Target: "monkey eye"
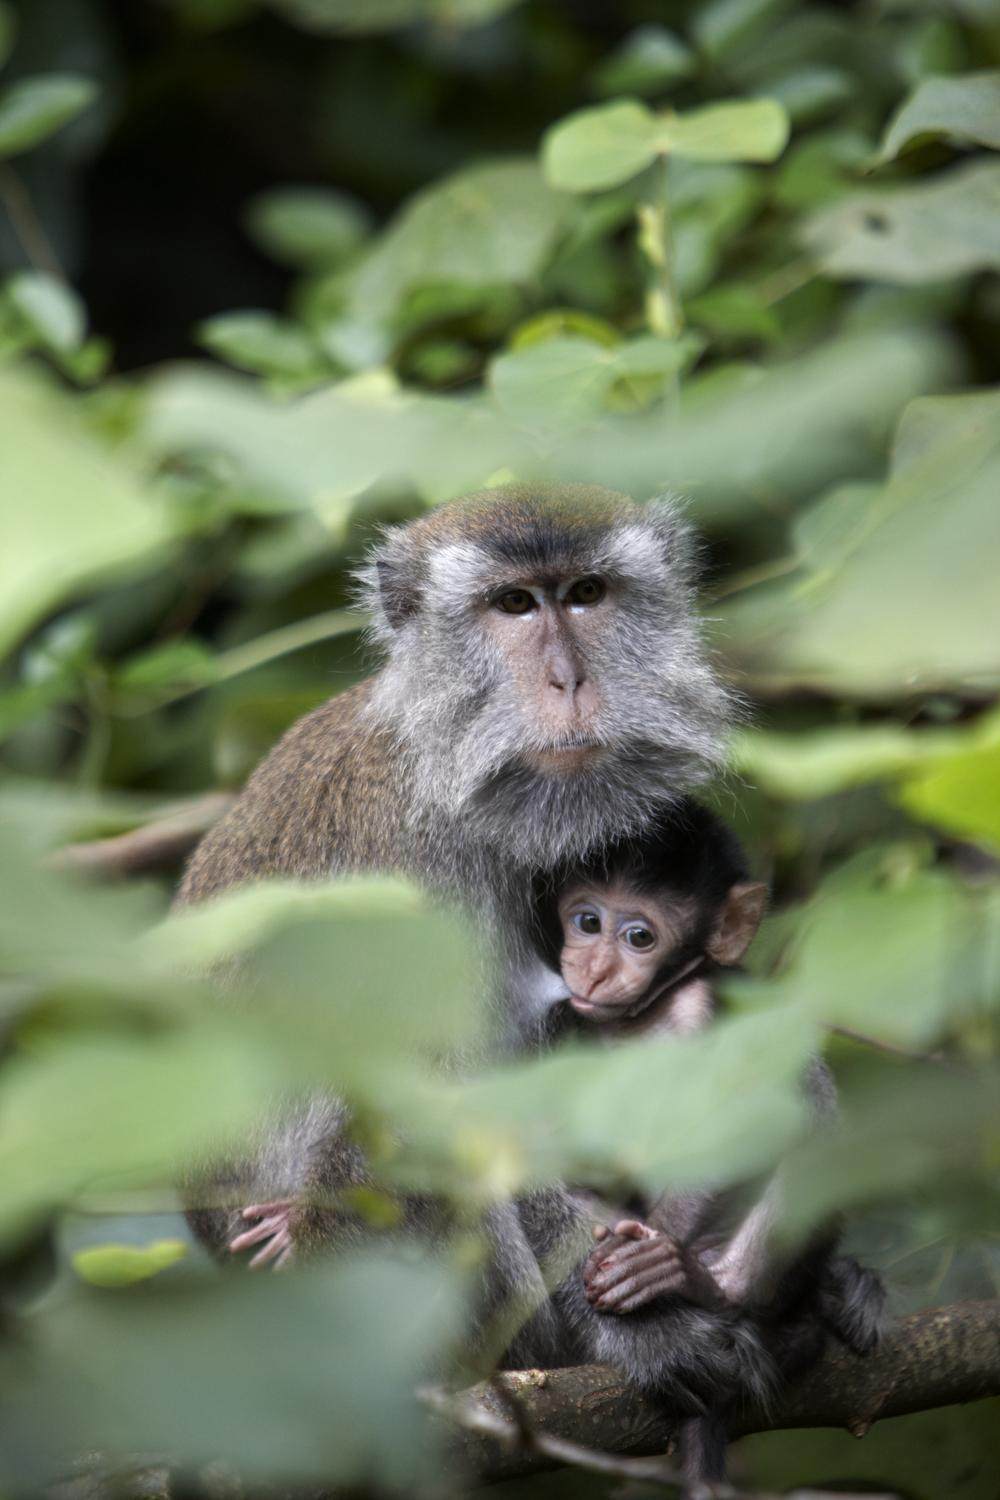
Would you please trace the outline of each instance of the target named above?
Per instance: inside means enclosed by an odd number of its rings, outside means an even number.
[[[655,944],[656,938],[654,933],[647,927],[640,925],[632,925],[625,929],[622,935],[627,944],[637,950],[647,950]]]
[[[535,606],[535,598],[527,589],[509,589],[497,597],[494,602],[496,608],[511,615],[523,615],[531,611]]]
[[[580,931],[589,935],[599,934],[601,930],[601,923],[599,915],[595,912],[587,910],[575,913],[572,918],[573,925]]]
[[[602,579],[593,575],[579,579],[571,585],[565,597],[567,603],[583,606],[591,606],[596,604],[604,598],[607,589]]]

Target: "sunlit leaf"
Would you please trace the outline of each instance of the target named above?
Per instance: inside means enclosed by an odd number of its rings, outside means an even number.
[[[107,1287],[125,1287],[150,1278],[186,1257],[188,1248],[183,1240],[160,1240],[143,1247],[123,1244],[110,1244],[93,1246],[77,1251],[72,1258],[73,1267],[82,1280],[94,1286]]]
[[[543,163],[547,180],[556,188],[574,192],[589,192],[615,186],[630,179],[654,160],[661,149],[657,117],[643,104],[633,101],[622,101],[577,112],[550,129],[543,142]]]
[[[721,103],[666,117],[661,127],[663,149],[698,161],[739,162],[770,162],[780,155],[787,142],[789,130],[788,117],[782,105],[773,99]]]

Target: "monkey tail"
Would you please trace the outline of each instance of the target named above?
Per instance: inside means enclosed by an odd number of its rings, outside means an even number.
[[[873,1271],[862,1266],[851,1257],[838,1256],[830,1259],[824,1269],[819,1290],[819,1310],[822,1321],[847,1348],[860,1355],[869,1353],[878,1345],[884,1333],[886,1293],[881,1278]]]
[[[683,1479],[693,1485],[724,1483],[726,1478],[727,1428],[722,1414],[710,1413],[685,1419],[681,1425],[679,1436],[679,1454]]]

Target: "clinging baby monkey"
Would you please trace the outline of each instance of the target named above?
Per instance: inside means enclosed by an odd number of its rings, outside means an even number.
[[[857,1353],[868,1352],[879,1336],[885,1294],[877,1277],[848,1258],[834,1255],[839,1226],[827,1222],[804,1245],[788,1250],[773,1234],[781,1200],[774,1180],[740,1213],[738,1192],[707,1191],[670,1194],[640,1205],[640,1217],[611,1214],[613,1228],[597,1226],[598,1247],[553,1294],[567,1325],[579,1337],[584,1306],[599,1314],[597,1338],[588,1339],[584,1354],[629,1368],[628,1350],[640,1329],[660,1350],[657,1381],[638,1380],[683,1416],[682,1455],[691,1479],[710,1480],[723,1477],[727,1418],[742,1399],[765,1398],[820,1355],[827,1328]],[[541,945],[550,966],[557,965],[569,997],[554,1009],[551,1037],[583,1034],[598,1042],[695,1033],[712,1024],[717,1008],[712,972],[741,962],[759,926],[768,895],[764,884],[749,879],[739,842],[717,818],[689,798],[644,835],[619,841],[565,872],[541,897]],[[805,1083],[816,1113],[832,1113],[835,1103],[832,1081],[822,1064],[814,1062]]]

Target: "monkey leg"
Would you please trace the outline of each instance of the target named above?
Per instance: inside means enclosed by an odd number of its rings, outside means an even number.
[[[251,1205],[243,1209],[241,1215],[243,1220],[258,1220],[255,1225],[230,1239],[228,1246],[230,1253],[238,1253],[260,1244],[260,1248],[249,1262],[250,1269],[259,1269],[273,1261],[275,1269],[280,1269],[292,1260],[294,1252],[290,1220],[295,1205],[294,1200],[279,1200],[266,1203]]]

